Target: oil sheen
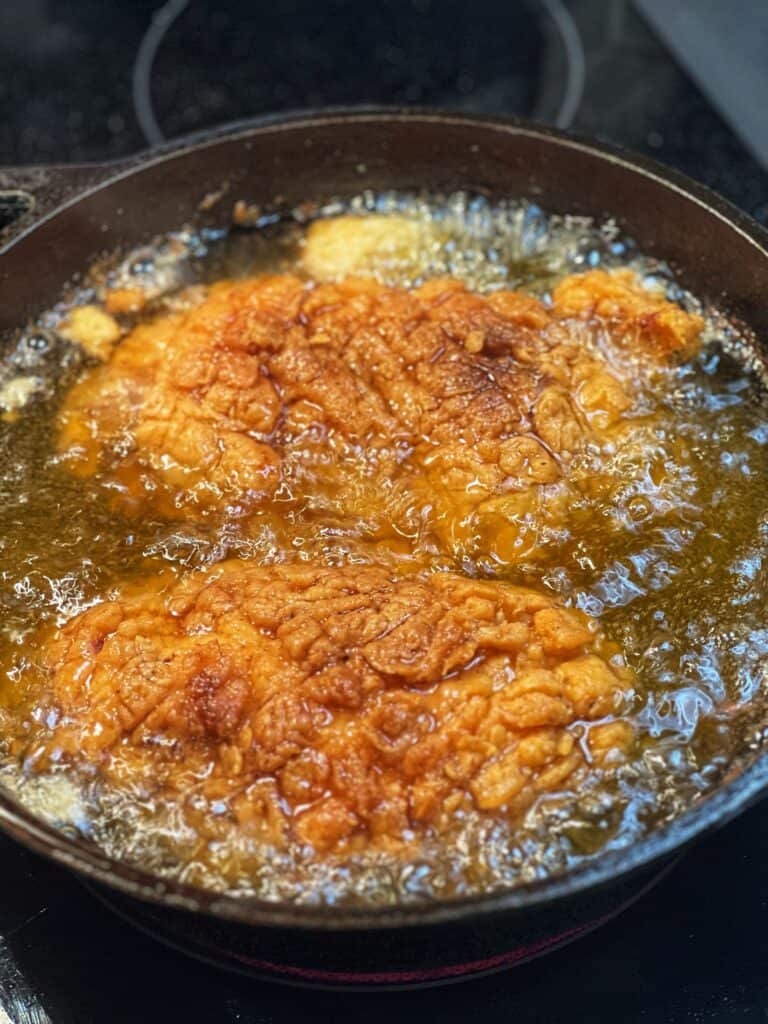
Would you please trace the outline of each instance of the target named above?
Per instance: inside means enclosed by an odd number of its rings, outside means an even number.
[[[751,340],[723,317],[680,291],[667,267],[644,259],[611,225],[552,216],[524,203],[491,204],[462,194],[441,198],[367,194],[278,217],[254,213],[244,228],[198,234],[185,232],[103,265],[36,323],[5,340],[0,395],[6,410],[0,423],[0,727],[0,778],[24,803],[60,827],[86,835],[109,853],[169,877],[237,894],[310,902],[383,903],[441,898],[515,885],[565,870],[606,850],[629,845],[701,801],[726,774],[748,763],[762,747],[766,708],[768,560],[768,413],[761,364]],[[442,569],[539,588],[598,619],[635,674],[625,709],[638,734],[637,754],[612,775],[593,770],[579,790],[545,793],[516,825],[464,813],[447,836],[425,836],[407,861],[381,851],[317,859],[303,849],[271,849],[235,833],[201,836],[170,801],[108,786],[99,777],[55,768],[43,775],[27,772],[7,751],[24,730],[32,698],[21,683],[35,667],[37,634],[45,623],[60,625],[130,582],[159,571],[179,575],[235,556],[267,564],[320,558],[331,564],[372,561]],[[99,475],[84,480],[69,474],[55,445],[55,422],[64,396],[89,364],[87,355],[58,331],[71,306],[98,302],[105,284],[142,288],[159,312],[193,301],[195,285],[267,271],[309,274],[302,257],[307,220],[342,214],[404,217],[415,226],[406,244],[372,258],[367,270],[388,284],[411,286],[442,274],[460,278],[478,292],[515,287],[545,298],[561,276],[588,268],[630,266],[665,285],[670,296],[706,316],[705,342],[699,355],[667,374],[637,377],[645,413],[627,442],[607,451],[586,453],[574,472],[587,481],[598,457],[616,478],[609,492],[582,487],[566,518],[544,518],[533,535],[520,528],[514,507],[504,507],[454,547],[438,545],[416,525],[408,536],[383,530],[372,515],[358,531],[342,527],[331,503],[310,510],[292,495],[278,494],[247,521],[210,516],[189,521],[159,514],[132,515],[116,505]],[[360,479],[360,503],[376,501]]]

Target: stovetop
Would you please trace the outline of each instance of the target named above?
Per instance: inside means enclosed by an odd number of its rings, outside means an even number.
[[[717,190],[768,224],[768,175],[673,57],[628,0],[506,0],[395,0],[373,6],[345,0],[274,0],[269,6],[237,0],[131,0],[6,0],[0,11],[0,165],[97,161],[119,158],[159,141],[215,124],[279,110],[328,104],[383,103],[431,105],[533,117],[626,145],[665,161]],[[292,991],[217,972],[167,950],[117,919],[70,875],[0,837],[0,1024],[120,1024],[139,1021],[279,1022],[420,1019],[546,1022],[568,1019],[653,1024],[760,1020],[768,1018],[765,921],[768,899],[768,807],[756,807],[722,831],[697,845],[656,889],[616,920],[578,943],[512,972],[445,989],[373,996]],[[697,16],[713,0],[679,1]]]

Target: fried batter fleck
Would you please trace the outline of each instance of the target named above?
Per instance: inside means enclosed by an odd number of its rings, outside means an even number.
[[[60,332],[64,337],[77,343],[90,355],[101,361],[107,361],[122,332],[118,324],[110,314],[94,304],[72,308],[66,321],[60,328]]]

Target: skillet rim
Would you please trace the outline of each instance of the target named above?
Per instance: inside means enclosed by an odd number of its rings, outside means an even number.
[[[580,867],[504,890],[430,903],[422,902],[398,906],[342,907],[290,904],[217,893],[177,881],[160,879],[149,872],[106,855],[83,839],[74,839],[34,815],[0,788],[0,829],[25,846],[88,879],[150,903],[249,926],[322,931],[380,930],[434,925],[542,907],[629,876],[727,822],[768,791],[768,752],[763,752],[750,765],[672,821],[632,844],[600,854]],[[114,163],[90,165],[106,175],[34,220],[0,249],[1,256],[57,215],[123,179],[161,163],[223,143],[271,133],[366,122],[383,125],[404,121],[477,127],[513,136],[525,136],[555,149],[578,151],[605,163],[617,165],[695,203],[708,217],[715,217],[753,246],[765,260],[768,280],[768,232],[753,219],[713,191],[654,160],[610,144],[516,118],[419,108],[379,107],[340,107],[286,112],[221,126],[170,142],[155,150]],[[67,167],[50,168],[66,182]]]

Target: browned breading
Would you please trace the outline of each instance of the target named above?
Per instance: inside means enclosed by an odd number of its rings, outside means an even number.
[[[52,761],[97,767],[109,778],[140,793],[167,792],[223,804],[239,827],[277,842],[297,840],[322,850],[401,843],[410,830],[447,828],[460,807],[515,819],[543,792],[570,787],[584,768],[592,721],[612,720],[629,677],[590,620],[531,590],[444,573],[393,576],[381,567],[257,567],[235,560],[172,585],[161,583],[91,608],[66,625],[44,647],[45,681],[26,758],[40,769]],[[620,756],[632,739],[630,727],[617,718],[610,733],[595,725],[594,757]]]
[[[696,351],[704,325],[703,319],[670,302],[658,291],[651,291],[643,286],[635,273],[629,269],[609,271],[597,270],[567,277],[556,286],[553,295],[554,313],[559,316],[568,317],[599,318],[608,322],[617,338],[625,344],[643,349],[658,358],[674,356],[686,357]]]
[[[62,413],[59,445],[73,471],[85,475],[101,472],[125,506],[153,507],[170,516],[263,508],[279,490],[282,501],[298,487],[304,503],[332,502],[337,513],[354,519],[375,514],[396,521],[402,507],[426,509],[443,540],[456,535],[468,512],[487,500],[522,491],[534,505],[537,491],[567,476],[573,458],[589,441],[616,427],[632,411],[632,388],[585,339],[581,317],[600,316],[618,337],[655,359],[690,350],[701,328],[700,320],[643,288],[630,272],[594,272],[566,279],[555,291],[553,311],[529,295],[509,291],[476,296],[454,280],[437,280],[410,291],[359,279],[312,287],[290,275],[214,285],[200,305],[136,328],[104,366],[90,372],[71,394]],[[373,486],[362,500],[356,483],[377,478],[388,486]]]

